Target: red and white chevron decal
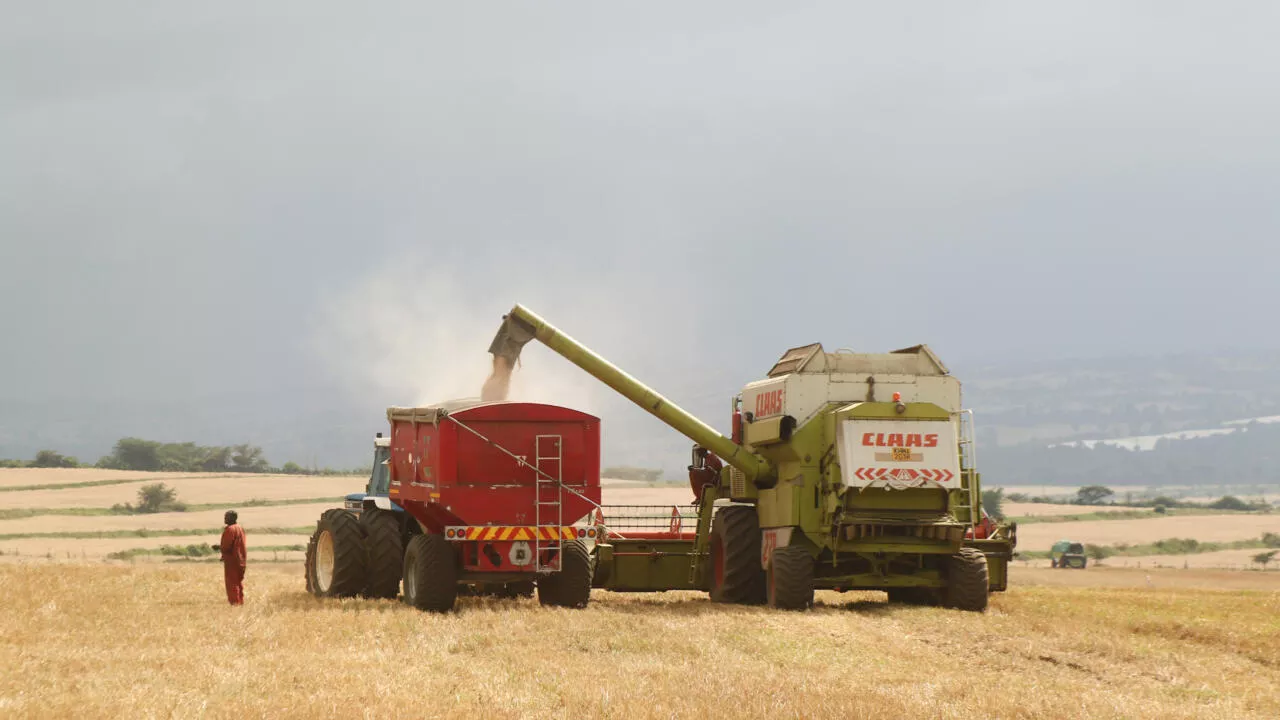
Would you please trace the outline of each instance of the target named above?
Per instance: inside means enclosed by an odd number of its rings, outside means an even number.
[[[893,479],[900,482],[920,479],[930,481],[942,483],[951,481],[955,476],[951,470],[926,468],[925,469],[870,467],[859,467],[853,470],[854,477],[865,482]]]

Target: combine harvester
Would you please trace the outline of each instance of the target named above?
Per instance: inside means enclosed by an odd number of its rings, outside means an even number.
[[[695,442],[689,472],[694,504],[665,518],[651,509],[599,505],[599,420],[561,407],[515,403],[391,410],[389,498],[365,498],[359,521],[341,509],[325,513],[306,572],[316,594],[383,594],[362,589],[373,586],[364,567],[335,593],[336,581],[321,582],[338,550],[324,551],[326,532],[336,543],[339,524],[355,528],[342,534],[354,568],[362,551],[371,569],[390,542],[395,507],[404,507],[400,524],[405,600],[425,609],[449,610],[460,584],[484,591],[535,584],[543,604],[584,607],[591,587],[615,591],[703,590],[720,603],[763,603],[786,610],[812,606],[815,589],[888,591],[890,601],[983,611],[991,591],[1003,591],[1016,539],[1016,525],[994,524],[982,514],[980,480],[975,468],[971,415],[961,410],[959,383],[925,345],[886,354],[825,353],[819,344],[788,350],[763,380],[751,383],[733,401],[731,438],[722,435],[518,304],[505,318],[489,352],[513,368],[524,346],[535,338]],[[662,517],[663,527],[630,528]],[[347,515],[326,531],[326,518]],[[379,589],[391,588],[390,572]]]

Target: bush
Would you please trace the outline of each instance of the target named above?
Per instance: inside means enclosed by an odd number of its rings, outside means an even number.
[[[1280,548],[1280,534],[1267,532],[1262,535],[1261,541],[1265,548]]]
[[[1197,553],[1200,545],[1199,541],[1193,538],[1168,538],[1156,541],[1153,546],[1158,550],[1157,554],[1192,554]]]
[[[1084,505],[1098,505],[1114,497],[1114,491],[1105,486],[1099,485],[1089,485],[1078,489],[1076,500],[1077,504]]]
[[[124,504],[113,505],[111,509],[113,513],[122,514],[171,512],[184,512],[187,508],[185,504],[178,501],[176,489],[167,487],[164,483],[157,483],[144,486],[138,490],[138,505]]]
[[[35,458],[29,465],[29,467],[36,468],[71,468],[80,467],[77,458],[65,456],[52,450],[41,450],[36,454]]]
[[[1221,510],[1244,511],[1253,509],[1252,505],[1234,496],[1228,495],[1216,501],[1210,503],[1208,507],[1214,509]]]
[[[280,469],[283,474],[297,475],[306,474],[307,472],[303,467],[292,461],[287,461]]]
[[[1167,510],[1166,506],[1162,504],[1156,504],[1153,509],[1155,513],[1160,514],[1166,514]]]
[[[1003,489],[996,489],[992,490],[987,490],[982,492],[982,505],[987,515],[997,520],[1001,520],[1004,518],[1003,507],[1003,499],[1004,501]]]

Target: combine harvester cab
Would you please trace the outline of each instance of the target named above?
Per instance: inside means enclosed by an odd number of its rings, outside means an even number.
[[[586,542],[595,539],[597,528],[578,525],[599,506],[600,419],[568,408],[542,404],[461,402],[429,407],[387,409],[391,433],[387,443],[387,494],[364,496],[359,517],[346,510],[331,510],[322,515],[310,577],[327,590],[318,595],[394,597],[403,580],[403,601],[421,609],[444,612],[453,608],[459,592],[513,597],[537,594],[543,605],[585,607],[591,590],[591,566]]]
[[[763,380],[749,384],[733,403],[731,437],[726,437],[518,304],[505,318],[489,350],[513,367],[524,345],[535,338],[695,442],[690,471],[695,516],[686,519],[677,507],[669,529],[640,534],[620,528],[614,508],[604,507],[606,534],[596,549],[595,586],[621,591],[703,589],[719,602],[764,603],[787,610],[810,607],[815,589],[887,591],[891,601],[941,605],[974,611],[986,610],[989,593],[1007,588],[1007,570],[1016,542],[1016,525],[996,525],[982,513],[980,477],[976,469],[972,417],[961,409],[960,384],[925,345],[884,354],[828,353],[818,344],[788,350]]]

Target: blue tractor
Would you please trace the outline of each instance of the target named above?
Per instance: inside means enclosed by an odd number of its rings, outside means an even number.
[[[307,546],[304,568],[307,591],[319,597],[351,597],[394,598],[398,595],[402,572],[403,550],[410,534],[419,531],[416,523],[389,497],[389,475],[390,439],[377,432],[374,442],[374,456],[369,480],[364,492],[347,494],[343,507],[324,511]]]

